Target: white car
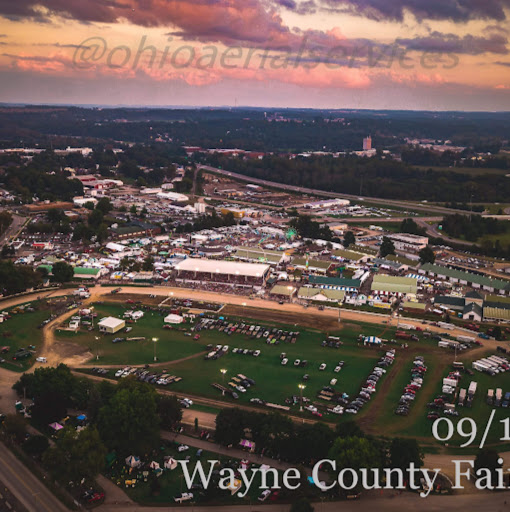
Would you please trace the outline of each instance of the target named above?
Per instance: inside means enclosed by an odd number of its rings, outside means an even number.
[[[177,503],[182,503],[186,501],[192,500],[194,496],[193,497],[193,493],[183,493],[174,497],[174,501]]]
[[[242,386],[237,384],[236,389],[242,393],[246,393],[246,389]]]
[[[187,398],[183,398],[181,401],[181,405],[186,408],[188,408],[192,406],[193,405],[193,401]]]
[[[123,375],[124,371],[123,369],[119,369],[115,374],[115,377],[121,377]]]
[[[330,384],[332,386],[336,385],[337,384],[337,380],[338,379],[335,378],[331,379]]]
[[[342,367],[338,366],[336,366],[334,370],[335,373],[339,373],[341,371]]]
[[[189,450],[189,446],[188,445],[184,445],[182,444],[178,446],[177,451],[179,452],[183,452]]]
[[[301,362],[300,359],[296,359],[294,362],[294,366],[299,366]]]
[[[271,490],[267,489],[262,492],[262,494],[258,497],[258,501],[264,502],[271,494]]]
[[[323,363],[319,366],[319,370],[322,371],[324,371],[326,369],[326,365],[327,364]]]
[[[257,357],[259,356],[261,352],[260,350],[256,350],[253,354],[256,358]]]
[[[47,363],[47,358],[45,357],[38,357],[37,356],[36,361],[42,363]]]
[[[287,358],[284,358],[283,360],[282,358],[281,365],[286,365],[288,363],[288,359]]]

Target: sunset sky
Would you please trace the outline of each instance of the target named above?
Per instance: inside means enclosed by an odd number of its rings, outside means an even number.
[[[180,106],[240,106],[454,110],[510,110],[510,0],[40,0],[0,0],[0,102]]]

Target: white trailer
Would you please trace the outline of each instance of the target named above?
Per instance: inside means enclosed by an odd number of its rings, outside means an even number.
[[[460,335],[456,337],[457,340],[464,343],[473,343],[475,340],[475,338],[471,336],[461,335]]]
[[[446,322],[440,322],[442,321],[438,322],[438,326],[444,329],[451,330],[455,329],[453,328],[455,327],[451,324]]]
[[[466,396],[466,389],[464,388],[462,388],[459,393],[458,405],[463,407]]]
[[[469,395],[473,396],[476,392],[477,386],[477,382],[473,381],[472,381],[469,386],[468,391],[468,395]]]

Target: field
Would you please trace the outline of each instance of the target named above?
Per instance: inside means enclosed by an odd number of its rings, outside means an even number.
[[[336,377],[335,391],[354,396],[385,349],[363,347],[357,343],[359,333],[391,339],[394,334],[394,327],[370,324],[338,323],[330,318],[321,323],[314,319],[313,313],[303,316],[300,326],[291,322],[295,317],[280,315],[278,311],[271,312],[249,308],[250,320],[241,314],[244,308],[229,305],[221,312],[232,322],[241,321],[291,331],[300,330],[296,344],[267,345],[265,341],[236,333],[229,335],[213,329],[200,330],[200,339],[195,340],[191,324],[183,324],[182,330],[167,330],[162,328],[164,312],[146,311],[145,316],[135,324],[129,336],[145,337],[146,341],[128,341],[112,344],[113,335],[102,336],[99,342],[99,361],[90,361],[99,366],[111,365],[110,378],[116,369],[125,365],[138,365],[151,364],[152,370],[181,377],[181,381],[164,388],[169,391],[212,399],[211,407],[218,407],[217,400],[248,405],[253,397],[282,405],[288,403],[288,398],[300,396],[298,385],[304,383],[303,396],[315,403],[318,391]],[[436,341],[424,338],[417,342],[411,342],[408,349],[402,349],[399,344],[387,346],[397,348],[396,362],[378,383],[377,392],[357,416],[325,414],[324,421],[333,422],[355,419],[368,433],[417,438],[425,446],[442,447],[431,435],[432,421],[427,419],[427,406],[441,391],[441,382],[451,368],[454,357],[453,352],[438,348]],[[493,377],[475,372],[474,376],[463,375],[462,387],[468,387],[470,380],[477,380],[479,388],[472,408],[459,409],[461,416],[452,419],[454,423],[465,416],[472,417],[481,430],[491,410],[484,402],[488,387],[500,387],[510,392],[510,374]],[[419,390],[409,415],[405,417],[395,415],[394,411],[405,386],[410,380],[410,371],[415,355],[423,355],[428,368],[423,387]],[[256,384],[243,393],[238,392],[239,400],[224,396],[210,385],[215,382],[227,386],[230,380],[239,373],[255,380]],[[58,337],[84,346],[95,354],[94,338],[98,333],[85,331],[75,334],[58,331]],[[123,304],[99,304],[95,306],[100,318],[105,315],[121,316],[128,306]],[[204,360],[208,344],[229,346],[229,352],[217,360]],[[339,336],[343,343],[339,349],[320,346],[326,335]],[[482,357],[485,350],[478,348],[476,354],[462,353],[459,358],[470,368],[472,360]],[[501,425],[496,423],[486,442],[495,444],[500,437]],[[234,348],[262,351],[258,357],[233,352]],[[293,366],[294,359],[308,360],[307,368]],[[153,337],[158,338],[157,346],[158,364],[153,364],[154,350]],[[346,362],[339,374],[332,371],[340,360]],[[290,406],[290,412],[295,415],[299,414],[299,402]],[[448,444],[452,447],[459,446],[460,438],[456,435]],[[280,356],[283,351],[290,362],[282,367]],[[505,415],[505,409],[499,409],[496,418],[501,420]],[[321,363],[327,364],[324,371],[318,370]],[[304,373],[309,374],[309,381],[303,382]],[[303,416],[313,418],[306,410]],[[117,336],[127,336],[118,332]]]
[[[45,301],[33,301],[33,302],[5,310],[12,316],[8,319],[0,324],[0,347],[10,347],[9,352],[0,355],[6,362],[2,363],[2,367],[19,372],[24,371],[30,367],[34,362],[38,350],[42,342],[42,332],[38,327],[42,322],[50,317],[50,311]],[[14,353],[21,348],[27,348],[31,345],[36,346],[31,357],[18,362],[12,360]],[[29,309],[34,309],[34,311],[29,311]]]

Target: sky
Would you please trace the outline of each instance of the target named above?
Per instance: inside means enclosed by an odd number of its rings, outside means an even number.
[[[510,110],[510,0],[0,0],[0,102],[154,106],[232,106],[438,110]]]

